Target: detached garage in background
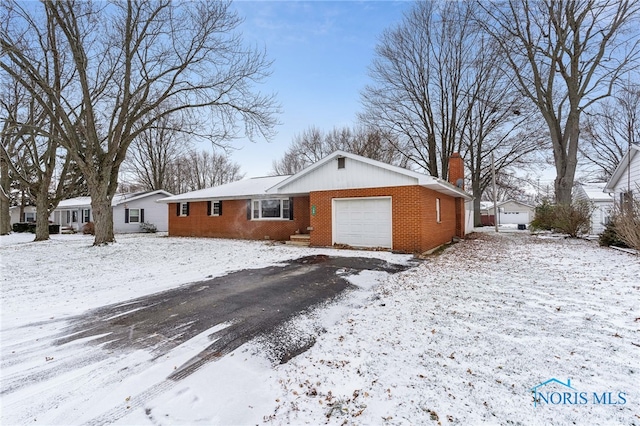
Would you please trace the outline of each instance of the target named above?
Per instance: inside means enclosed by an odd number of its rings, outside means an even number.
[[[535,207],[523,202],[512,200],[497,202],[498,216],[495,216],[493,202],[481,202],[481,221],[483,226],[491,226],[495,225],[495,220],[497,220],[498,225],[521,224],[527,225],[534,219],[535,213]]]
[[[293,175],[249,179],[174,196],[159,200],[168,204],[169,220],[169,236],[189,236],[303,241],[312,246],[329,246],[333,245],[391,249],[406,252],[423,252],[465,235],[465,201],[472,199],[463,189],[464,169],[462,157],[455,153],[450,160],[449,182],[434,177],[341,151],[337,151]]]

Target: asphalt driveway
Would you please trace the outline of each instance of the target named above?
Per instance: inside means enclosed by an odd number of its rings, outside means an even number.
[[[240,271],[132,300],[128,302],[102,307],[73,318],[55,343],[59,345],[80,339],[86,339],[108,350],[147,349],[159,357],[195,336],[220,325],[228,325],[209,335],[212,343],[188,362],[176,370],[169,378],[175,380],[188,376],[206,363],[224,356],[255,337],[268,335],[280,325],[310,308],[334,299],[353,286],[346,280],[347,276],[368,270],[396,273],[411,267],[406,265],[397,265],[373,258],[316,256],[297,259],[280,266]],[[283,346],[279,352],[280,362],[284,362],[307,349],[314,342],[308,342],[298,347]]]

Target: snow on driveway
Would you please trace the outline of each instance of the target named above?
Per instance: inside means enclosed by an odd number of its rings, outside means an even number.
[[[317,333],[315,346],[283,365],[272,366],[260,341],[248,344],[177,383],[166,379],[173,369],[210,343],[211,329],[189,340],[158,360],[144,350],[114,353],[80,342],[54,347],[52,338],[65,326],[66,318],[96,307],[119,302],[247,267],[256,268],[311,254],[373,256],[399,263],[409,258],[382,252],[305,249],[257,242],[121,235],[119,242],[108,247],[90,248],[91,239],[78,236],[57,236],[50,242],[31,244],[14,235],[0,238],[2,299],[1,328],[2,353],[0,423],[5,424],[256,424],[625,424],[640,424],[640,259],[581,240],[547,240],[523,234],[476,234],[476,238],[459,243],[411,270],[393,275],[365,271],[351,280],[363,289],[331,306],[305,314],[278,332],[288,339],[304,333]],[[557,380],[536,388],[537,402],[534,406],[532,388],[551,379]]]

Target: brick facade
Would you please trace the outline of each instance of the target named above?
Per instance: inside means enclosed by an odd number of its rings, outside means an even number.
[[[297,232],[308,233],[307,227],[311,225],[310,240],[311,246],[332,246],[332,198],[376,197],[390,196],[392,200],[392,242],[394,250],[412,253],[419,253],[432,249],[450,241],[455,236],[464,237],[464,200],[443,194],[421,186],[416,185],[312,192],[309,197],[293,197],[294,220],[247,220],[247,200],[222,200],[222,216],[207,216],[207,201],[189,202],[189,216],[179,216],[176,203],[168,203],[169,215],[169,236],[209,237],[262,240],[266,239],[284,241]],[[436,207],[437,199],[440,199],[440,222],[437,221]],[[315,215],[310,214],[313,205]]]
[[[423,252],[450,241],[457,233],[457,229],[462,229],[461,237],[464,233],[462,220],[458,225],[456,210],[457,199],[464,205],[464,200],[451,197],[429,189],[417,186],[405,186],[325,191],[311,192],[310,197],[311,206],[315,206],[316,214],[311,216],[311,246],[330,246],[332,242],[332,199],[337,198],[371,197],[392,196],[392,242],[394,250],[409,252]],[[439,224],[436,219],[436,201],[439,197],[440,201],[441,220]],[[461,214],[464,220],[464,207]]]
[[[176,203],[168,203],[169,215],[169,235],[174,236],[205,237],[248,239],[288,240],[290,236],[298,231],[305,234],[309,225],[309,197],[293,197],[293,220],[247,220],[247,200],[222,200],[222,216],[209,216],[207,213],[208,201],[189,202],[189,216],[178,216]]]

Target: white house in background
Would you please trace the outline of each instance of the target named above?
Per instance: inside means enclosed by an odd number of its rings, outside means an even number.
[[[603,192],[605,184],[591,184],[587,185],[576,185],[574,193],[574,199],[579,200],[585,200],[590,202],[594,205],[594,210],[591,217],[591,224],[589,234],[601,234],[604,230],[606,225],[609,221],[614,205],[612,195]]]
[[[132,233],[141,232],[140,224],[146,222],[155,225],[159,232],[168,232],[168,212],[165,204],[156,203],[157,200],[171,196],[173,194],[160,190],[114,195],[112,203],[114,226],[114,233]],[[86,223],[93,221],[90,197],[78,197],[61,201],[50,217],[53,223],[69,228],[80,231]]]
[[[640,145],[636,144],[632,144],[621,160],[603,191],[613,195],[615,202],[623,204],[632,198],[640,199]]]
[[[14,223],[25,222],[35,222],[36,218],[36,206],[25,206],[24,208],[23,217],[21,217],[20,210],[20,206],[11,206],[10,209],[10,224],[13,225]]]
[[[91,213],[91,197],[77,197],[60,201],[57,207],[51,214],[49,219],[52,223],[60,225],[61,229],[70,228],[80,232],[85,224],[92,221],[93,217]]]
[[[497,202],[498,214],[497,220],[499,225],[518,224],[529,224],[533,219],[535,215],[535,207],[526,203],[514,200],[507,200],[505,201]],[[495,219],[494,206],[493,202],[481,201],[481,216],[482,224],[486,226],[495,224],[494,219]]]

